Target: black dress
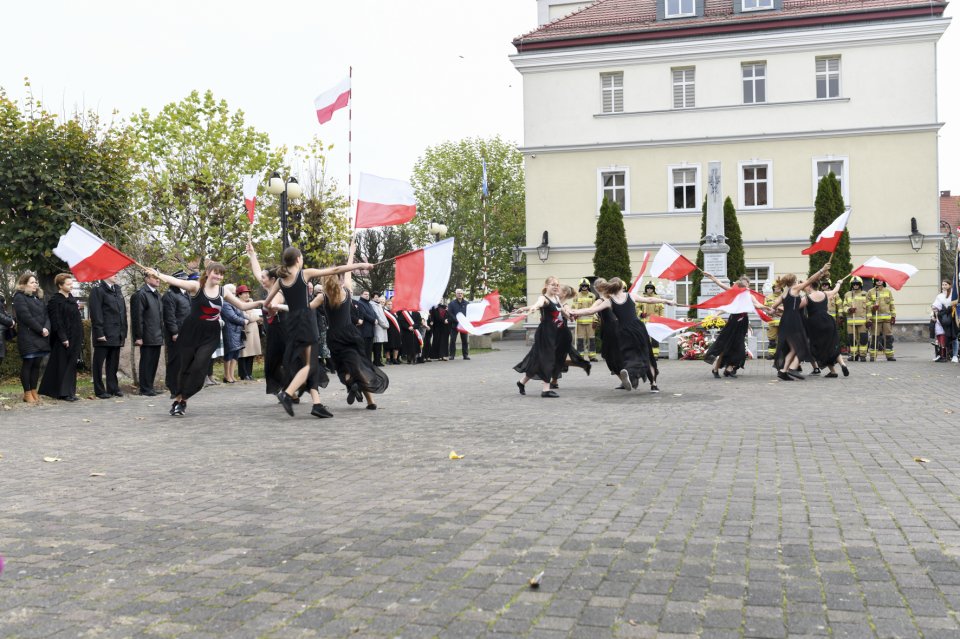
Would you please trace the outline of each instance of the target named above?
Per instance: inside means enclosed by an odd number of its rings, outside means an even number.
[[[179,376],[180,397],[184,400],[189,399],[203,388],[213,355],[220,343],[220,314],[223,302],[221,286],[215,298],[208,298],[202,287],[190,299],[191,309],[181,329],[178,339],[181,356],[181,366]]]
[[[324,301],[329,322],[327,337],[327,344],[340,381],[348,388],[355,382],[359,383],[361,389],[373,393],[383,393],[389,385],[389,378],[380,368],[376,367],[364,353],[364,340],[351,318],[351,295],[348,289],[344,288],[344,301],[337,307],[331,305],[327,297]]]
[[[748,313],[736,313],[730,315],[714,341],[705,353],[704,360],[711,365],[718,357],[720,361],[720,366],[726,368],[731,367],[735,370],[745,368],[746,356],[745,340],[749,326]]]
[[[74,397],[76,393],[76,372],[78,359],[81,353],[83,338],[82,320],[77,301],[72,295],[64,296],[58,292],[48,303],[48,313],[51,323],[51,354],[37,393],[54,398]],[[69,342],[69,347],[62,346],[64,341]]]
[[[284,345],[282,364],[287,376],[286,384],[304,367],[309,367],[309,373],[305,385],[305,390],[328,386],[329,379],[319,365],[317,354],[319,350],[319,335],[315,309],[310,308],[306,283],[300,270],[296,275],[293,283],[289,287],[280,282],[280,287],[289,311],[281,323]]]
[[[513,368],[517,372],[523,374],[527,377],[548,382],[556,378],[559,373],[557,358],[558,338],[559,330],[565,323],[559,302],[548,299],[548,303],[539,309],[541,316],[539,325],[535,333],[534,342],[526,356]]]
[[[598,312],[600,319],[600,353],[612,375],[618,376],[620,371],[624,369],[623,362],[623,358],[620,349],[618,334],[618,322],[613,312],[610,308],[604,308]]]
[[[557,378],[561,377],[563,373],[568,371],[570,366],[581,368],[589,375],[591,368],[591,363],[586,359],[581,356],[574,346],[573,336],[565,320],[562,326],[558,329],[556,354]],[[567,362],[568,356],[570,361]]]
[[[400,327],[401,341],[401,355],[410,363],[415,363],[420,355],[421,345],[420,339],[418,331],[420,327],[421,317],[419,312],[400,311],[397,315],[398,322]]]
[[[388,321],[387,335],[388,333],[387,349],[390,351],[400,351],[402,342],[401,335],[399,328],[399,320],[397,316],[390,311],[385,309],[384,311]]]
[[[784,292],[782,305],[783,311],[781,316],[778,334],[778,342],[774,357],[774,365],[778,370],[782,369],[787,355],[792,348],[800,361],[813,362],[805,329],[800,307],[802,301],[801,297],[791,295],[789,290]]]
[[[623,361],[623,368],[628,372],[631,384],[636,389],[641,379],[652,383],[656,377],[656,365],[651,356],[650,339],[645,327],[637,315],[635,304],[631,296],[627,295],[624,303],[617,303],[614,299],[610,298],[612,310],[617,320],[619,345]]]
[[[449,323],[450,318],[446,306],[442,304],[430,310],[429,319],[432,337],[430,349],[430,358],[435,359],[446,358],[448,354],[450,328]]]
[[[829,300],[826,296],[822,301],[816,302],[808,297],[807,302],[807,318],[806,323],[807,327],[811,353],[818,367],[826,367],[833,366],[838,362],[841,350],[840,338],[835,318],[830,315],[828,311]]]

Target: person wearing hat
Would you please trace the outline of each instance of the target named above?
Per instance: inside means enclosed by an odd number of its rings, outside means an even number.
[[[886,282],[880,278],[873,278],[874,287],[867,294],[867,303],[869,311],[867,322],[867,327],[872,333],[869,353],[871,361],[875,361],[878,351],[882,348],[887,361],[896,361],[894,356],[892,326],[896,320],[896,311],[892,292],[887,289]]]
[[[262,311],[258,309],[243,311],[244,318],[248,321],[244,328],[243,347],[238,360],[238,369],[237,374],[241,381],[253,381],[253,365],[255,357],[261,355],[262,351],[260,335],[260,326],[263,321]],[[244,302],[250,302],[250,289],[245,285],[239,285],[236,290],[237,297]]]
[[[638,302],[636,304],[637,313],[642,322],[647,323],[652,315],[662,316],[664,311],[664,306],[662,303]],[[657,297],[656,285],[651,281],[644,286],[644,296],[653,297]],[[650,344],[653,358],[658,360],[660,355],[659,342],[652,339]]]
[[[596,320],[594,316],[585,316],[576,318],[576,351],[584,358],[596,363],[597,359],[595,349],[595,324]],[[596,296],[590,291],[590,281],[584,277],[580,282],[578,291],[571,305],[571,309],[580,310],[590,308],[596,300]]]
[[[777,348],[779,327],[780,323],[780,313],[779,311],[771,315],[771,321],[766,325],[767,347],[767,359],[773,360]],[[771,289],[771,294],[766,296],[764,302],[764,306],[771,307],[779,299],[782,292],[779,280],[775,280],[772,284]]]
[[[163,335],[166,349],[165,382],[172,399],[179,394],[180,350],[177,340],[181,329],[190,311],[190,300],[185,291],[179,287],[171,285],[161,298]],[[187,279],[187,273],[181,269],[172,275],[177,279]]]
[[[846,319],[850,361],[858,361],[865,362],[867,358],[868,343],[867,320],[867,311],[868,305],[867,296],[863,289],[863,279],[855,275],[851,280],[850,289],[844,297],[843,308]]]

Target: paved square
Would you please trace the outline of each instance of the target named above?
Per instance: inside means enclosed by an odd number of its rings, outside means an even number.
[[[752,362],[737,380],[714,380],[703,362],[663,362],[660,395],[611,390],[616,383],[600,361],[589,378],[577,369],[561,379],[561,399],[541,399],[535,382],[521,398],[511,366],[523,355],[520,342],[507,342],[470,360],[386,368],[392,383],[376,412],[346,406],[343,390],[323,394],[337,417],[317,421],[304,405],[289,419],[258,383],[207,389],[190,402],[188,418],[169,418],[165,399],[136,397],[0,411],[0,551],[8,562],[0,580],[0,637],[807,637],[960,637],[960,459],[960,366],[932,363],[928,345],[898,345],[898,363],[851,364],[851,378],[778,382],[767,362]],[[531,590],[526,581],[543,570],[542,586]]]

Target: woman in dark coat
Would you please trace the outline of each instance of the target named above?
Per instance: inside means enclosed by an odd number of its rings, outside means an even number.
[[[415,311],[399,311],[396,315],[398,322],[401,335],[401,354],[408,364],[417,364],[422,344],[420,336],[418,332],[421,322],[421,316],[419,312]]]
[[[39,393],[46,396],[70,402],[77,401],[76,390],[76,371],[78,359],[82,350],[83,334],[82,320],[77,299],[72,296],[74,280],[71,274],[61,273],[55,277],[55,284],[58,290],[46,306],[50,320],[52,336],[51,343],[51,353],[39,389]]]
[[[13,304],[18,324],[18,348],[22,359],[21,382],[24,394],[23,401],[35,405],[39,400],[37,388],[43,359],[50,351],[49,338],[51,325],[36,276],[30,272],[26,272],[18,278],[17,289],[13,299]]]
[[[430,310],[428,323],[430,324],[432,337],[430,357],[437,360],[446,361],[448,354],[450,327],[450,321],[446,304],[442,303]]]

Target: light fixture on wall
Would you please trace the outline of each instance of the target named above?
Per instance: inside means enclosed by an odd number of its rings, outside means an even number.
[[[919,232],[917,224],[916,217],[911,217],[911,233],[909,239],[912,247],[917,253],[921,250],[925,236]]]
[[[548,239],[548,231],[544,231],[542,235],[542,239],[541,243],[537,248],[537,252],[539,259],[543,262],[547,261],[549,257],[550,249]]]
[[[943,238],[943,247],[946,252],[950,254],[957,250],[958,242],[958,237],[953,232],[950,224],[943,220],[940,220],[940,228],[946,228],[946,234]]]

